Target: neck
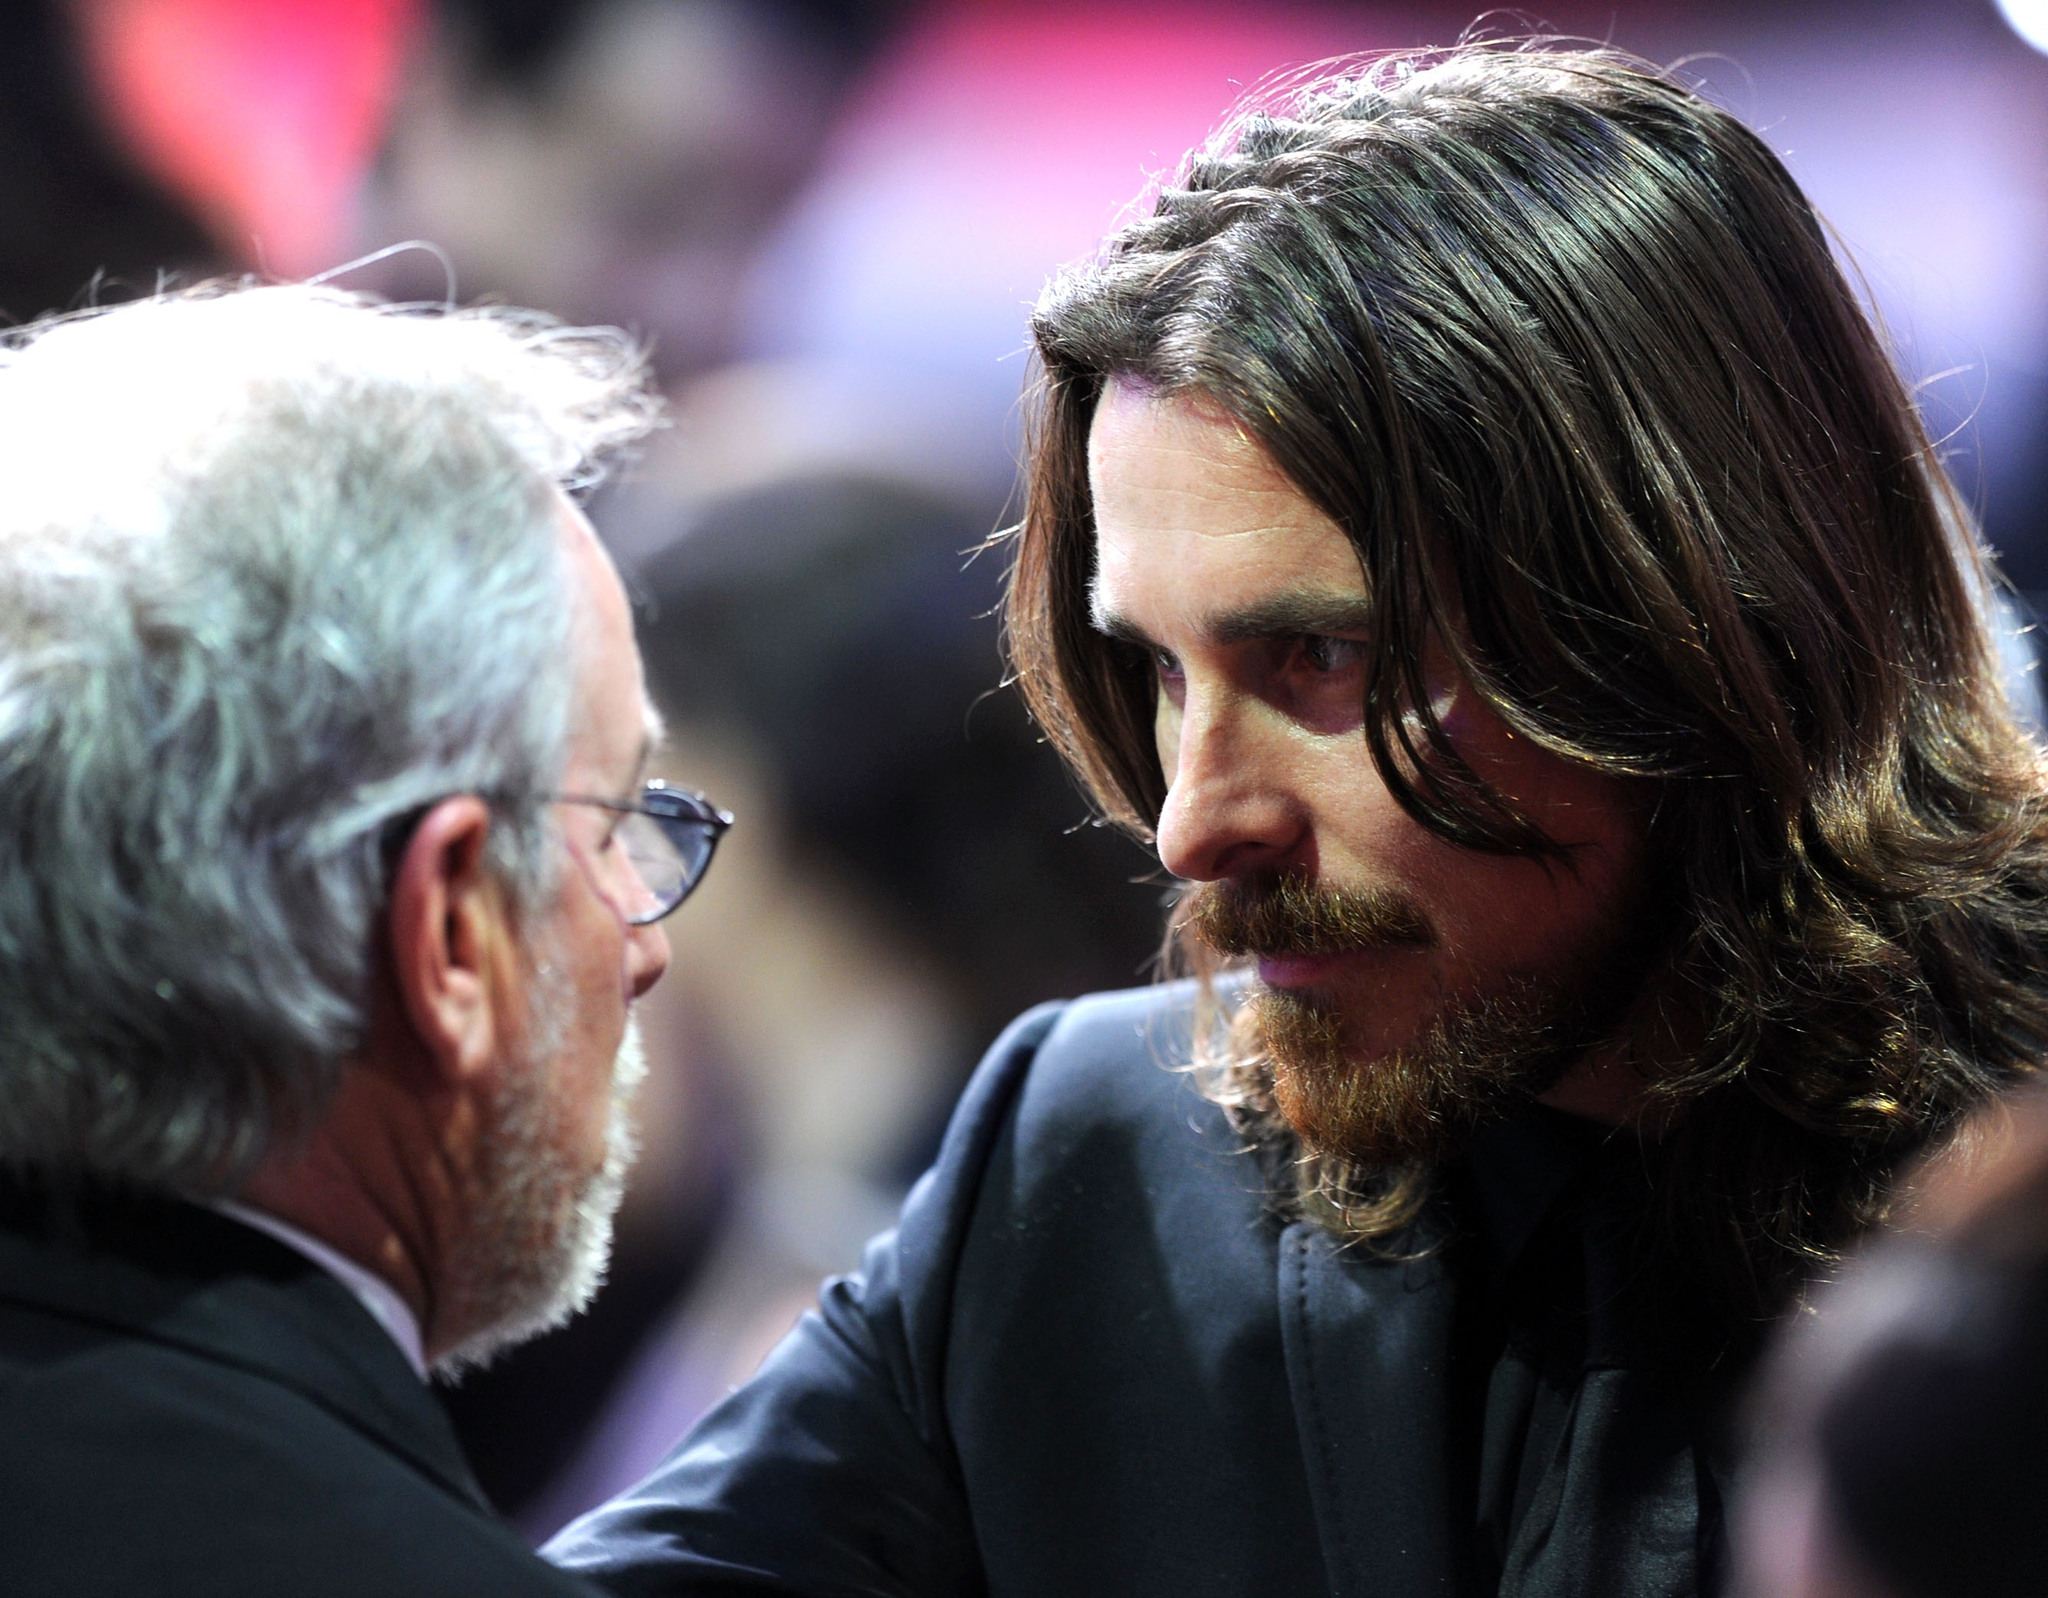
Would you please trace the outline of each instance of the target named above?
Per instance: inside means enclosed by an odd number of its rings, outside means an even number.
[[[1630,1128],[1649,1141],[1660,1140],[1668,1131],[1677,1112],[1677,1102],[1655,1091],[1655,1083],[1672,1075],[1697,1054],[1701,1028],[1670,1005],[1662,984],[1648,983],[1633,1002],[1612,1041],[1595,1047],[1579,1058],[1538,1102],[1606,1126]]]
[[[1606,1126],[1643,1128],[1649,1092],[1648,1082],[1637,1069],[1632,1056],[1625,1049],[1588,1056],[1575,1064],[1553,1088],[1538,1097],[1542,1104]]]
[[[373,1061],[358,1060],[345,1067],[342,1082],[322,1119],[307,1138],[268,1156],[234,1197],[304,1231],[389,1284],[417,1318],[430,1360],[451,1339],[438,1321],[445,1318],[435,1292],[460,1214],[455,1162],[449,1158],[446,1131],[396,1073]]]

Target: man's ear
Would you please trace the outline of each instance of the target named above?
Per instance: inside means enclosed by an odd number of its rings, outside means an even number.
[[[487,1075],[494,1069],[501,1046],[508,958],[514,941],[504,889],[486,863],[486,846],[492,821],[488,804],[474,795],[462,795],[437,803],[417,824],[398,863],[386,916],[394,982],[402,1009],[426,1054],[449,1082]]]

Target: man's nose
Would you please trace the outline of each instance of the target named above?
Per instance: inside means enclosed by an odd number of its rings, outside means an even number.
[[[1307,832],[1304,810],[1286,775],[1291,766],[1283,751],[1269,747],[1281,735],[1278,729],[1264,726],[1256,707],[1230,698],[1213,698],[1191,692],[1181,716],[1176,761],[1156,832],[1160,860],[1172,874],[1184,880],[1219,880],[1295,863]]]
[[[650,923],[632,928],[626,945],[627,985],[630,998],[637,1001],[660,979],[668,967],[671,952],[665,929],[660,923]]]

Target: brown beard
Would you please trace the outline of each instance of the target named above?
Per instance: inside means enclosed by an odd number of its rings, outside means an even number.
[[[1341,1016],[1332,1005],[1308,994],[1259,987],[1248,1001],[1260,1045],[1270,1064],[1274,1104],[1308,1151],[1354,1162],[1366,1170],[1433,1165],[1457,1150],[1475,1127],[1555,1086],[1579,1049],[1532,987],[1444,1013],[1431,1021],[1417,1041],[1360,1065],[1348,1055]]]
[[[1256,986],[1246,1005],[1270,1079],[1272,1103],[1309,1153],[1352,1162],[1367,1171],[1430,1167],[1457,1149],[1475,1127],[1553,1088],[1576,1058],[1610,1030],[1626,1000],[1617,1000],[1617,983],[1588,980],[1514,981],[1503,992],[1447,1009],[1429,1020],[1416,1041],[1362,1064],[1353,1057],[1339,1005],[1320,994]],[[1205,945],[1224,956],[1326,954],[1395,946],[1430,947],[1436,937],[1418,908],[1391,891],[1323,888],[1297,873],[1280,877],[1198,885],[1183,902],[1184,925]]]

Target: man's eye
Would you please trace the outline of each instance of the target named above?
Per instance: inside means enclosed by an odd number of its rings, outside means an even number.
[[[1324,635],[1306,634],[1301,639],[1302,651],[1312,669],[1320,673],[1334,673],[1351,669],[1361,662],[1364,645],[1357,641]]]

